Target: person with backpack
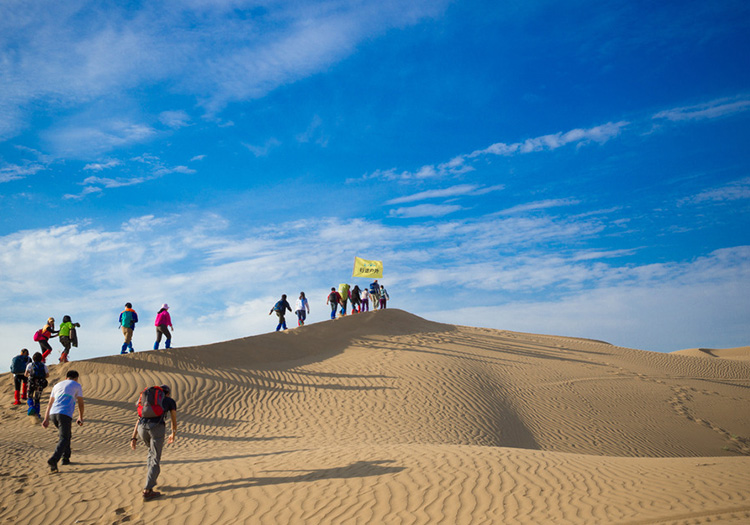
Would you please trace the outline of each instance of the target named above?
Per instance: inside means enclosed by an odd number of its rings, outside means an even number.
[[[128,351],[133,354],[134,350],[132,344],[133,330],[134,332],[135,325],[138,321],[138,316],[136,312],[132,307],[132,304],[129,302],[125,304],[125,310],[119,315],[119,322],[124,338],[124,342],[121,349],[121,354],[126,354]]]
[[[369,291],[370,298],[372,302],[373,310],[377,310],[379,306],[380,295],[380,287],[378,283],[377,279],[372,283],[370,284]]]
[[[47,387],[48,383],[49,371],[47,366],[43,361],[42,353],[37,352],[33,355],[32,362],[27,365],[25,375],[29,381],[28,398],[27,403],[29,407],[27,414],[32,415],[40,416],[40,401],[43,390]]]
[[[286,331],[287,327],[285,320],[285,314],[287,310],[291,312],[292,311],[291,307],[287,301],[287,298],[286,294],[282,294],[281,299],[277,301],[269,313],[269,315],[275,312],[279,318],[279,322],[275,330],[278,331],[282,328]]]
[[[340,312],[342,316],[347,316],[347,304],[350,297],[350,289],[349,284],[345,283],[341,283],[338,288],[339,298],[341,308]]]
[[[360,289],[358,285],[355,285],[350,292],[352,307],[352,314],[360,312],[360,306],[361,302],[360,295]]]
[[[386,290],[382,284],[380,287],[380,309],[386,309],[387,300],[389,300],[389,296],[387,291]]]
[[[50,317],[44,327],[35,333],[33,339],[39,343],[42,354],[42,361],[45,362],[47,357],[53,350],[49,342],[50,338],[57,336],[58,332],[56,331],[54,326],[55,320],[54,318]]]
[[[76,405],[78,409],[77,425],[82,427],[84,414],[84,403],[81,385],[78,381],[80,375],[74,370],[68,370],[66,374],[66,380],[59,382],[53,387],[42,425],[46,429],[51,420],[58,430],[58,443],[52,456],[47,460],[51,473],[58,472],[58,461],[62,458],[62,465],[69,465],[71,456],[72,423]]]
[[[326,304],[330,304],[331,308],[331,319],[336,319],[337,308],[339,304],[341,297],[337,291],[335,287],[332,287],[330,292],[327,298]]]
[[[58,334],[60,343],[63,345],[63,350],[60,357],[59,363],[68,363],[68,357],[71,346],[78,347],[76,328],[80,327],[80,323],[72,323],[70,315],[65,315],[62,320],[62,324],[60,326]]]
[[[298,318],[298,326],[303,326],[307,315],[310,312],[309,303],[305,296],[304,292],[300,292],[300,295],[296,303],[295,310],[296,314]]]
[[[139,435],[149,449],[147,460],[147,474],[146,481],[142,495],[144,501],[160,497],[161,493],[153,490],[156,484],[160,471],[160,461],[166,433],[166,418],[168,413],[171,421],[171,433],[166,443],[171,445],[175,441],[177,428],[176,403],[171,396],[171,388],[167,385],[148,387],[142,392],[137,405],[139,418],[135,426],[130,444],[131,448],[135,451]]]
[[[16,356],[12,359],[10,369],[14,377],[14,400],[13,405],[19,405],[21,400],[27,400],[27,393],[28,379],[25,374],[27,366],[32,361],[29,355],[29,350],[25,348],[20,351],[20,354]]]
[[[168,304],[164,303],[158,313],[155,320],[156,334],[156,340],[154,344],[154,350],[158,350],[162,335],[165,335],[165,348],[167,349],[171,348],[171,335],[169,328],[173,329],[171,318],[168,311],[169,307]]]

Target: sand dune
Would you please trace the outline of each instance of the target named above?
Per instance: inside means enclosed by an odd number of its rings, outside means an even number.
[[[34,423],[21,408],[4,405],[0,414],[0,487],[6,496],[0,506],[0,523],[702,523],[750,523],[750,364],[736,358],[708,358],[685,351],[669,355],[622,348],[598,341],[454,326],[430,322],[399,310],[388,310],[211,345],[106,357],[51,367],[51,384],[72,367],[80,372],[87,405],[87,424],[74,430],[73,451],[75,464],[48,475],[45,462],[56,442],[56,434]],[[143,504],[138,495],[145,476],[145,448],[132,452],[127,445],[135,418],[134,403],[142,387],[165,382],[172,386],[181,424],[176,445],[166,447],[159,488],[166,496],[160,500]],[[8,401],[13,397],[8,373],[2,391]]]
[[[672,352],[677,355],[681,355],[697,357],[730,359],[744,361],[750,361],[750,346],[741,347],[724,349],[712,349],[700,348],[688,349]]]

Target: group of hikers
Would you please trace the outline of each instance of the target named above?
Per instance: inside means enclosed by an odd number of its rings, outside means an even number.
[[[69,315],[65,315],[59,329],[55,330],[55,318],[49,317],[44,327],[34,334],[34,340],[38,342],[41,350],[30,357],[28,349],[24,348],[10,361],[14,382],[14,406],[26,400],[28,407],[28,415],[42,419],[42,427],[47,428],[52,422],[58,430],[58,443],[47,463],[51,473],[57,472],[60,459],[63,465],[71,465],[72,421],[78,407],[77,426],[83,426],[84,408],[83,394],[78,372],[74,370],[67,370],[66,378],[53,386],[44,416],[40,415],[40,402],[43,390],[48,386],[49,369],[45,359],[53,352],[49,340],[57,336],[63,347],[59,361],[67,364],[71,347],[78,345],[76,328],[80,328],[80,323],[73,323]],[[165,442],[174,443],[177,428],[176,405],[168,385],[144,388],[137,405],[138,416],[130,443],[135,451],[139,436],[149,449],[147,460],[147,477],[142,493],[144,502],[159,497],[160,493],[154,490],[160,471],[160,460],[166,436],[166,418],[171,420],[171,433]],[[325,303],[331,305],[331,319],[347,315],[347,304],[351,302],[351,313],[368,312],[370,300],[374,310],[386,308],[389,295],[385,288],[376,280],[367,288],[352,287],[344,283],[332,288]],[[121,354],[133,353],[132,336],[139,317],[129,301],[119,316],[119,325],[124,337]],[[157,350],[164,336],[166,349],[171,347],[171,332],[173,328],[168,304],[164,303],[155,318],[156,338],[153,349]],[[284,294],[268,313],[276,312],[279,318],[276,330],[286,329],[285,313],[292,310]],[[310,311],[309,302],[302,291],[294,307],[299,326],[303,325]]]
[[[14,405],[19,404],[20,399],[29,399],[29,415],[42,419],[41,426],[48,429],[50,422],[54,424],[58,431],[58,442],[52,455],[46,461],[51,473],[58,473],[58,464],[62,459],[62,465],[71,465],[72,424],[76,406],[78,410],[77,426],[82,426],[84,421],[84,404],[82,387],[79,381],[79,373],[74,370],[67,370],[65,380],[58,382],[53,386],[43,419],[39,412],[41,392],[48,385],[49,369],[43,361],[41,352],[37,352],[30,359],[28,349],[22,349],[19,355],[13,358],[11,365],[15,383],[15,394]],[[160,471],[160,461],[166,435],[166,417],[171,420],[171,433],[165,442],[170,444],[175,441],[177,428],[176,403],[171,397],[171,388],[167,385],[148,387],[142,391],[137,406],[137,419],[129,445],[135,451],[139,436],[148,448],[146,481],[142,493],[143,500],[148,501],[158,497],[162,494],[154,490]],[[25,367],[24,374],[16,373]],[[26,386],[27,381],[29,385],[28,393]]]
[[[389,296],[383,285],[379,285],[376,279],[369,287],[360,289],[358,285],[352,287],[345,283],[340,284],[338,290],[333,286],[325,302],[331,306],[331,320],[338,316],[347,316],[347,304],[351,301],[351,314],[369,311],[369,301],[372,301],[373,310],[386,309]],[[281,299],[275,303],[269,312],[269,316],[276,312],[278,319],[276,331],[287,329],[285,316],[287,311],[297,314],[298,326],[304,325],[307,316],[310,312],[309,301],[301,291],[293,311],[287,299],[287,294],[282,294]]]

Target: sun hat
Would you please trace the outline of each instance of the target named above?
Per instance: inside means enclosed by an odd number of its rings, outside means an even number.
[[[168,309],[169,307],[167,303],[164,303],[162,306],[163,309]]]

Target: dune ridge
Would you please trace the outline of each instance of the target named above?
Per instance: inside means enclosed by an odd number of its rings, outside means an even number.
[[[239,523],[654,523],[742,523],[750,520],[750,364],[740,360],[638,351],[592,340],[456,326],[431,322],[400,310],[386,310],[210,345],[104,357],[51,367],[51,385],[73,367],[80,372],[87,405],[86,426],[74,430],[73,451],[76,464],[50,476],[43,467],[56,442],[55,434],[34,424],[22,409],[5,405],[0,413],[0,488],[13,496],[0,503],[0,523],[154,523]],[[159,485],[166,497],[145,504],[137,497],[145,474],[145,449],[132,452],[127,444],[135,419],[134,400],[145,385],[169,383],[177,400],[180,425],[177,444],[166,448]],[[69,505],[53,506],[61,481],[72,489]],[[12,382],[6,374],[4,392],[10,400]]]

